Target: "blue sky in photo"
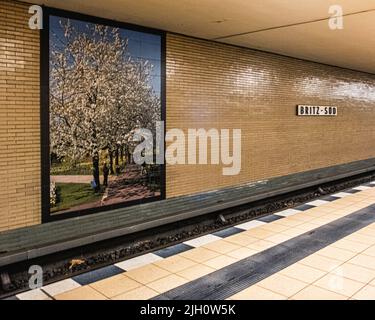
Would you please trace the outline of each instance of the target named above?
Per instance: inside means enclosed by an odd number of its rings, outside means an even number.
[[[129,53],[133,59],[148,60],[153,66],[151,77],[151,84],[156,94],[160,97],[161,87],[161,36],[154,34],[146,33],[127,29],[119,28],[120,35],[124,38],[128,39],[128,49]],[[64,39],[63,31],[59,21],[66,21],[69,19],[55,16],[50,16],[50,41],[55,41],[56,37],[60,39]],[[87,25],[93,25],[93,23],[71,19],[70,18],[71,23],[75,29],[83,33],[87,33]]]

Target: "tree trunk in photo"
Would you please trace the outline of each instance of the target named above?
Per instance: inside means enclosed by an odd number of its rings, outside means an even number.
[[[123,166],[124,163],[124,145],[121,145],[120,150],[120,159]]]
[[[124,152],[125,154],[125,160],[127,166],[129,163],[129,155],[128,146],[125,146]]]
[[[100,179],[99,162],[99,154],[96,152],[93,157],[92,159],[93,167],[93,176],[95,183],[95,192],[99,192],[100,190]]]
[[[113,152],[114,151],[110,150],[107,152],[109,153],[109,157],[110,161],[109,166],[110,173],[111,175],[115,174],[113,166]]]
[[[119,160],[119,148],[117,145],[115,152],[115,162],[116,174],[119,174],[120,173]]]

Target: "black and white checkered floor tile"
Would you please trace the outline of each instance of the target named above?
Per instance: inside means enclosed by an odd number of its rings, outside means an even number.
[[[338,199],[343,198],[364,190],[375,187],[375,181],[369,183],[318,199],[299,206],[269,215],[222,230],[196,238],[191,240],[149,253],[102,268],[87,272],[83,274],[48,285],[38,289],[22,293],[8,299],[31,300],[29,299],[47,300],[56,295],[67,291],[105,279],[130,270],[158,261],[207,244],[242,232],[283,218],[297,214],[312,208],[320,206]]]

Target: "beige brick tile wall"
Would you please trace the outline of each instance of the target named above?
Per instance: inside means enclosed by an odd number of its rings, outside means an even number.
[[[167,128],[218,128],[242,128],[242,170],[239,176],[222,176],[222,166],[217,165],[205,166],[167,166],[167,196],[170,197],[209,190],[357,160],[375,157],[374,102],[375,80],[373,76],[269,54],[176,35],[167,34]],[[39,32],[28,29],[28,5],[8,0],[0,0],[0,227],[0,231],[38,224],[41,219],[40,196],[40,186],[39,53]],[[295,116],[295,104],[338,105],[340,115],[336,118],[300,118]]]
[[[4,0],[0,0],[0,231],[38,224],[41,220],[40,203],[40,111],[39,55],[39,31],[28,29],[28,6],[19,2]]]
[[[242,170],[239,176],[222,176],[222,166],[214,165],[191,166],[187,165],[167,166],[167,196],[170,197],[220,188],[348,162],[375,157],[375,76],[298,60],[266,53],[172,34],[167,35],[167,129],[180,128],[186,130],[190,128],[242,128]],[[296,104],[323,105],[338,105],[339,116],[335,117],[296,117]]]

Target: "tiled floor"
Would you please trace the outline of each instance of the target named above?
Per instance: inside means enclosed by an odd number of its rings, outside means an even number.
[[[17,295],[17,299],[55,299],[60,300],[73,299],[112,299],[117,300],[150,299],[185,284],[208,275],[279,244],[356,212],[375,203],[375,182],[313,201],[293,209],[289,209],[275,214],[207,235],[167,248],[69,279],[32,291]],[[245,299],[249,300],[270,299],[375,299],[375,222],[337,241],[231,296],[227,299]]]

